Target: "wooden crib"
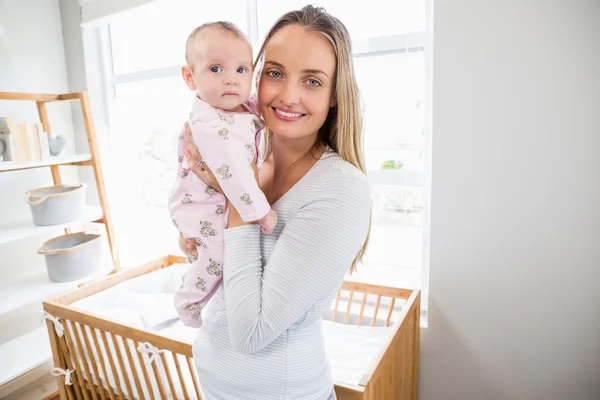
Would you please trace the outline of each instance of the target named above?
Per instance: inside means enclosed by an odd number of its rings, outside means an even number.
[[[193,363],[192,345],[78,310],[69,305],[125,281],[173,265],[187,262],[181,257],[169,255],[132,269],[125,270],[52,301],[43,302],[43,310],[58,323],[48,319],[47,324],[61,399],[103,399],[127,399],[127,393],[150,399],[201,398],[199,385]],[[417,399],[419,360],[419,343],[420,291],[409,290],[345,281],[336,298],[329,317],[336,322],[374,325],[383,298],[389,305],[384,324],[393,327],[389,340],[376,356],[358,384],[335,381],[335,390],[339,400],[378,400]],[[162,362],[146,362],[149,355],[135,350],[141,345],[163,350],[157,356]],[[358,318],[351,318],[349,312],[354,299],[362,298]],[[364,307],[369,296],[376,298],[375,307]],[[393,322],[391,318],[393,309],[401,311]],[[367,316],[364,311],[371,308],[375,315]],[[111,375],[114,380],[114,387],[107,383]],[[339,308],[340,304],[346,304],[346,310]]]

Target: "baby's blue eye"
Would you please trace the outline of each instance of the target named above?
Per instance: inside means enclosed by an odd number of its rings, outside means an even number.
[[[239,67],[237,70],[238,73],[242,74],[246,72],[247,70],[247,69],[243,67]]]
[[[222,71],[221,67],[216,66],[212,66],[210,70],[211,70],[211,72],[217,73],[221,71]]]
[[[267,73],[272,77],[277,78],[281,76],[280,72],[276,71],[271,71]]]

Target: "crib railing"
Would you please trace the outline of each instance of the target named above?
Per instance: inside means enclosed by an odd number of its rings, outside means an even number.
[[[191,352],[191,345],[145,331],[129,327],[56,305],[47,305],[46,311],[58,318],[63,334],[59,336],[54,326],[55,322],[48,321],[49,328],[52,332],[52,342],[55,365],[60,365],[66,382],[71,381],[71,385],[59,385],[61,392],[61,398],[76,399],[159,399],[192,398],[201,399],[200,392]]]
[[[375,327],[394,325],[393,334],[386,345],[374,359],[358,385],[352,385],[336,382],[336,392],[340,400],[360,399],[364,400],[411,399],[416,400],[418,396],[418,376],[420,313],[420,292],[411,290],[345,281],[338,293],[330,312],[331,320],[341,322],[343,316],[343,323]]]
[[[77,400],[116,399],[201,399],[199,384],[193,362],[191,345],[117,322],[71,308],[70,304],[129,279],[178,263],[188,262],[182,257],[166,256],[134,269],[125,270],[56,300],[44,302],[43,307],[50,317],[47,324],[61,399]],[[328,316],[333,321],[374,327],[393,326],[393,334],[384,349],[379,353],[357,386],[335,381],[336,394],[340,400],[362,399],[366,400],[417,399],[419,335],[419,292],[344,281]]]
[[[192,357],[192,345],[146,331],[70,308],[71,303],[104,290],[121,282],[168,266],[175,263],[186,263],[184,257],[166,256],[135,269],[125,270],[54,301],[44,302],[44,309],[52,318],[47,321],[55,367],[54,372],[62,381],[58,381],[61,399],[77,400],[100,399],[201,399],[199,385]]]

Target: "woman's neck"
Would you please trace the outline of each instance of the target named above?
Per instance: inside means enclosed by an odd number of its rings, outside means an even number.
[[[271,154],[274,178],[281,177],[284,175],[295,165],[301,164],[304,159],[311,158],[310,155],[313,151],[316,137],[312,136],[302,139],[291,140],[275,136],[273,144],[273,150]]]

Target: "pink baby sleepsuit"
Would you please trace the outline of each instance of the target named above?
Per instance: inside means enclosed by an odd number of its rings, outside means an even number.
[[[187,326],[200,327],[202,323],[200,312],[217,290],[222,280],[223,248],[223,233],[227,226],[228,207],[227,200],[231,201],[244,221],[249,222],[259,220],[270,210],[270,206],[255,179],[252,165],[256,160],[258,152],[258,133],[264,126],[256,114],[255,100],[251,100],[243,106],[247,112],[243,113],[229,112],[214,108],[195,96],[188,123],[190,127],[194,141],[206,164],[216,177],[226,197],[201,181],[190,169],[185,156],[186,143],[182,132],[178,139],[178,174],[174,189],[169,197],[168,206],[173,222],[186,238],[195,238],[199,257],[193,261],[183,279],[181,288],[175,293],[174,302],[181,319]]]

